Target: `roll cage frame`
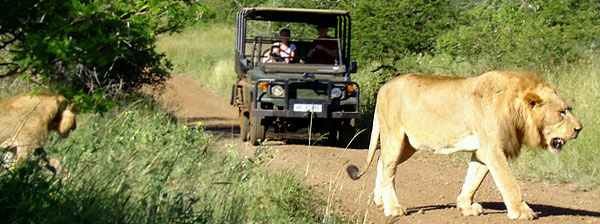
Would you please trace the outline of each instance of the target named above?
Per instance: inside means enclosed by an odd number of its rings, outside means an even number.
[[[339,39],[339,45],[341,60],[340,64],[345,65],[347,75],[353,69],[350,60],[351,20],[348,11],[344,10],[303,9],[297,8],[279,8],[257,7],[255,8],[246,8],[238,11],[236,23],[236,71],[239,76],[244,76],[244,73],[255,66],[246,56],[248,51],[253,51],[256,49],[246,49],[247,38],[246,35],[247,21],[252,20],[287,22],[326,26],[334,29],[334,38]]]

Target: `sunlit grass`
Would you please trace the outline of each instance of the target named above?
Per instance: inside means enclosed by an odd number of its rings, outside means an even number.
[[[600,102],[600,63],[595,55],[591,55],[588,59],[572,64],[566,64],[553,71],[543,72],[546,79],[560,91],[573,105],[573,112],[582,124],[584,128],[576,139],[567,143],[559,155],[553,155],[546,150],[527,152],[513,163],[519,175],[523,178],[556,183],[577,183],[580,189],[600,188],[600,156]]]
[[[168,36],[161,36],[157,43],[158,51],[164,52],[174,65],[175,72],[179,74],[191,77],[204,86],[209,88],[220,96],[226,98],[230,97],[232,85],[235,83],[237,75],[234,71],[235,31],[232,26],[216,24],[207,29],[189,27],[181,33]]]

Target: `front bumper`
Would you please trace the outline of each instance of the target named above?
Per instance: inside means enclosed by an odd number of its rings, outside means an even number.
[[[253,115],[253,116],[264,117],[281,117],[304,118],[311,118],[311,114],[313,118],[324,118],[341,119],[345,119],[358,118],[361,114],[358,112],[352,112],[338,111],[329,113],[325,112],[298,112],[287,110],[267,110],[255,109]]]
[[[357,83],[353,82],[337,81],[330,81],[326,80],[320,82],[327,85],[327,95],[331,95],[331,90],[336,84],[340,85],[353,85],[355,88],[355,92],[347,99],[343,100],[343,104],[348,105],[353,105],[354,110],[350,111],[341,110],[341,100],[333,100],[329,97],[325,100],[303,99],[290,99],[289,94],[290,93],[289,89],[290,83],[297,82],[303,82],[300,80],[287,80],[261,79],[254,83],[254,92],[256,97],[253,101],[253,112],[252,116],[261,117],[278,117],[301,118],[321,118],[344,119],[360,118],[359,107],[359,97],[360,89]],[[285,92],[285,96],[279,100],[273,100],[273,98],[263,99],[267,93],[259,90],[258,84],[276,82],[280,85],[283,81]],[[294,105],[301,104],[320,105],[321,110],[319,112],[301,111],[294,111]],[[275,109],[266,109],[258,107],[260,102],[270,102],[277,101],[281,102],[283,99],[283,107]]]

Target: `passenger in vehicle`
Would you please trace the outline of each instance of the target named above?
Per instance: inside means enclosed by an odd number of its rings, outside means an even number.
[[[266,61],[275,62],[281,62],[290,63],[295,61],[294,57],[296,53],[296,45],[290,42],[291,30],[283,28],[280,32],[281,42],[274,42],[273,47],[277,47],[277,52],[272,48],[268,53]],[[279,59],[275,59],[276,56]]]
[[[324,64],[338,64],[337,60],[338,58],[338,45],[337,41],[333,40],[332,37],[328,36],[329,28],[324,25],[317,25],[317,31],[318,39],[313,40],[313,42],[309,49],[307,56],[307,60],[309,63]]]
[[[266,52],[264,57],[263,59],[263,63],[270,63],[285,62],[284,59],[280,56],[281,54],[280,48],[278,45],[274,45]]]

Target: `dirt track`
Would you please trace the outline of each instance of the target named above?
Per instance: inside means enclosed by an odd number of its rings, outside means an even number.
[[[368,223],[512,223],[525,221],[512,221],[508,219],[501,195],[488,175],[474,199],[484,206],[484,214],[476,217],[463,217],[455,208],[455,200],[461,188],[466,171],[467,165],[440,156],[418,153],[406,162],[399,166],[396,178],[397,193],[401,204],[408,209],[409,215],[403,217],[387,218],[383,216],[383,212],[374,205],[370,199],[375,180],[374,165],[359,181],[353,181],[345,175],[346,164],[355,164],[361,168],[366,161],[367,150],[361,150],[319,146],[310,146],[298,144],[284,144],[280,142],[272,142],[267,149],[276,155],[267,169],[276,170],[289,170],[301,177],[305,177],[307,184],[313,186],[322,194],[324,199],[342,207],[345,212],[345,216],[354,220],[364,220]],[[239,128],[237,124],[237,109],[229,105],[228,100],[216,97],[200,85],[188,78],[174,75],[168,84],[167,90],[160,98],[167,108],[174,111],[178,117],[194,124],[199,121],[218,138],[217,145],[234,144],[242,154],[248,154],[256,148],[238,140]],[[521,182],[524,198],[533,210],[538,212],[539,218],[528,223],[600,223],[600,191],[574,192],[571,186],[526,182]]]

